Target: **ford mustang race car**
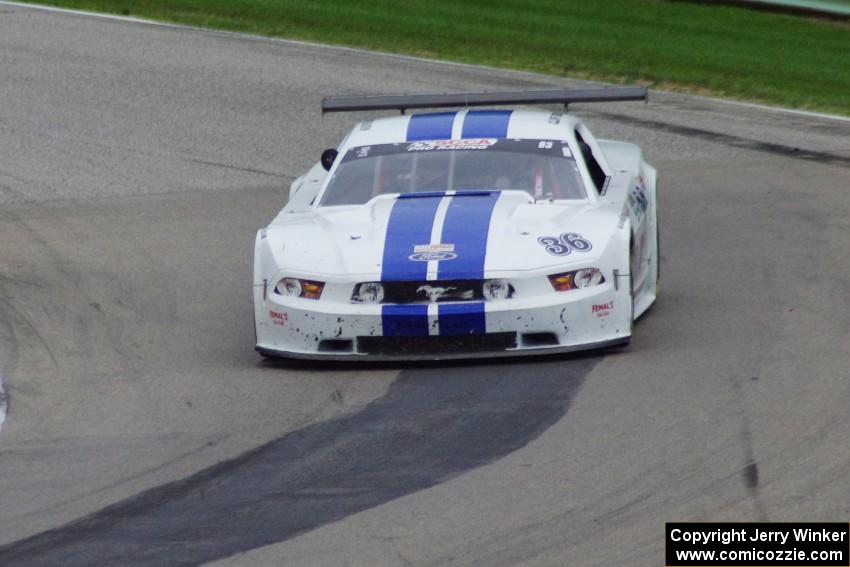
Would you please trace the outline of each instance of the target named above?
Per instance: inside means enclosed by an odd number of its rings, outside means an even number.
[[[401,109],[401,115],[365,120],[354,127],[337,149],[326,150],[317,164],[292,183],[287,205],[256,237],[253,281],[256,351],[266,356],[324,359],[431,359],[552,353],[627,344],[635,321],[656,299],[659,270],[656,170],[644,161],[638,145],[596,139],[580,119],[564,111],[491,108],[524,105],[646,99],[646,89],[636,87],[595,89],[417,95],[325,97],[323,112]],[[458,110],[405,114],[406,109],[453,108]]]

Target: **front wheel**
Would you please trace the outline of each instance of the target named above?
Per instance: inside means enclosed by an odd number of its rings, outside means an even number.
[[[660,231],[658,225],[658,221],[656,217],[655,240],[656,244],[655,267],[656,277],[655,290],[656,298],[660,292],[660,272],[661,274],[660,265],[661,260],[660,251]]]

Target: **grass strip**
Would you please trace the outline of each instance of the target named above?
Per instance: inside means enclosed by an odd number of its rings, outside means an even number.
[[[419,2],[334,0],[65,0],[35,1],[39,3],[271,36],[314,41],[463,62],[620,83],[639,83],[654,87],[850,115],[850,25],[727,6],[653,0],[486,0],[423,0]]]

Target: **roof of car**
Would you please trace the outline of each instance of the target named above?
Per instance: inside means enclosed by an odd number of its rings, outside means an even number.
[[[355,126],[344,144],[346,148],[368,145],[411,142],[421,140],[487,138],[548,139],[565,139],[579,121],[576,117],[565,112],[554,112],[546,110],[473,110],[465,109],[457,111],[424,113],[386,117],[364,121]]]

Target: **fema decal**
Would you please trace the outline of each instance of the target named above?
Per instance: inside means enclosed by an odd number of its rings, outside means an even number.
[[[591,310],[594,315],[598,318],[605,318],[609,316],[614,307],[614,300],[609,301],[609,302],[601,304],[593,304]]]
[[[454,252],[455,248],[454,244],[425,244],[414,246],[414,253],[407,258],[412,261],[422,262],[439,261],[445,261],[452,260],[457,258],[457,254]]]
[[[564,233],[557,237],[546,236],[538,238],[538,242],[543,246],[548,253],[557,256],[566,256],[570,254],[574,251],[579,252],[587,252],[591,250],[592,246],[590,242],[577,233]]]
[[[285,312],[280,312],[272,310],[269,310],[269,317],[273,324],[277,325],[282,326],[286,325],[288,318],[288,314]]]

